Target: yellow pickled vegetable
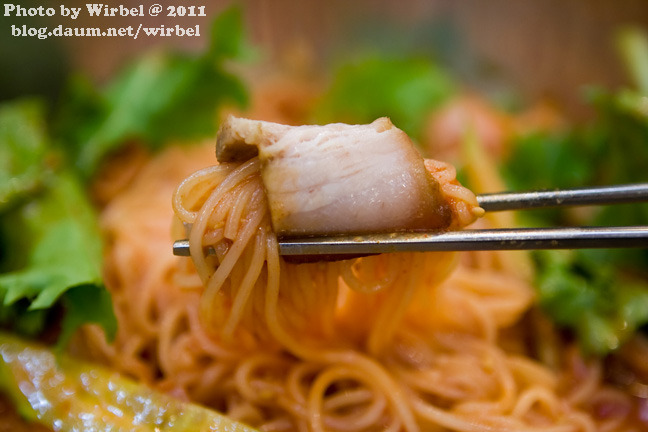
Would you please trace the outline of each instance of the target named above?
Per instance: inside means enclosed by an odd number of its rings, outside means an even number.
[[[168,431],[254,432],[251,428],[235,422],[211,410],[192,404],[183,402],[139,384],[110,370],[73,359],[65,355],[56,355],[48,349],[0,332],[0,391],[10,397],[21,414],[29,420],[42,424],[54,430]]]

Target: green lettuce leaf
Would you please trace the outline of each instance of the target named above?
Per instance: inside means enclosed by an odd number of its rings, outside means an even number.
[[[332,122],[367,123],[384,116],[390,117],[393,123],[414,138],[420,138],[428,114],[448,99],[455,91],[455,84],[447,73],[426,57],[414,57],[402,58],[379,56],[373,56],[343,65],[335,74],[331,87],[319,105],[316,116],[318,121],[324,123]]]
[[[533,254],[538,270],[537,286],[539,303],[543,309],[558,325],[571,329],[586,352],[592,354],[603,355],[616,349],[642,325],[648,323],[648,286],[642,282],[618,276],[613,267],[602,265],[597,260],[591,260],[583,251],[538,251]]]
[[[31,172],[32,167],[45,167],[47,159],[58,160],[58,164],[42,174],[40,190],[0,215],[0,230],[2,253],[0,257],[0,296],[2,300],[0,307],[0,319],[4,325],[35,334],[42,332],[47,324],[45,315],[36,311],[46,311],[60,304],[66,313],[63,323],[61,344],[65,342],[81,322],[93,321],[103,325],[109,337],[114,334],[116,326],[108,294],[103,285],[101,275],[101,240],[95,213],[75,173],[67,167],[52,149],[44,127],[43,115],[32,102],[18,102],[3,106],[0,110],[0,124],[10,123],[12,127],[0,129],[0,143],[15,139],[14,152],[9,152],[13,161],[29,160],[22,166],[13,163],[11,171],[2,166],[0,176],[22,178]],[[37,151],[28,156],[23,156],[21,143]],[[94,299],[80,308],[78,298]]]
[[[561,188],[645,182],[648,163],[648,105],[646,99],[648,88],[648,34],[627,28],[619,37],[619,44],[636,88],[624,88],[614,91],[597,88],[589,88],[585,95],[596,111],[596,117],[591,121],[564,131],[538,134],[521,137],[514,143],[512,156],[506,161],[503,171],[511,189],[534,189]],[[570,252],[545,251],[536,253],[539,301],[545,311],[558,324],[573,331],[587,352],[603,354],[615,349],[633,332],[648,323],[648,281],[645,276],[648,265],[648,249],[596,249]],[[648,225],[648,204],[636,203],[575,212],[559,211],[555,209],[525,212],[518,217],[523,225],[546,226],[565,224],[612,226],[635,225]]]
[[[101,278],[102,247],[96,214],[89,200],[84,186],[107,156],[134,140],[154,151],[173,141],[189,141],[213,135],[216,129],[218,109],[227,104],[244,105],[247,101],[247,92],[241,81],[227,71],[227,61],[248,59],[254,55],[245,38],[241,8],[231,7],[214,19],[209,48],[199,54],[158,51],[147,52],[103,87],[99,89],[83,76],[74,76],[48,122],[43,104],[34,100],[23,100],[0,106],[0,325],[28,335],[42,335],[50,325],[59,326],[59,346],[63,346],[81,324],[92,322],[100,324],[110,339],[115,335],[116,323],[110,296]]]
[[[26,196],[32,195],[40,188],[46,169],[44,155],[46,150],[44,146],[42,108],[41,104],[35,100],[26,100],[19,110],[8,107],[0,107],[0,135],[1,139],[0,152],[0,214],[14,206]]]
[[[133,64],[117,75],[105,88],[98,90],[82,77],[75,77],[71,82],[57,117],[56,134],[74,166],[87,178],[93,174],[103,158],[129,141],[136,141],[152,149],[158,149],[170,140],[188,141],[213,135],[217,127],[217,111],[225,104],[244,106],[248,99],[246,89],[241,81],[227,71],[227,61],[250,58],[252,51],[245,40],[240,9],[233,7],[216,17],[212,25],[212,34],[210,46],[204,53],[197,55],[164,51],[152,51],[144,54]]]

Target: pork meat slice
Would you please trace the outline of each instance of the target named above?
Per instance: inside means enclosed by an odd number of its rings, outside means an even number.
[[[443,192],[440,182],[426,167],[426,163],[406,134],[394,126],[388,118],[381,118],[368,125],[331,124],[323,126],[291,126],[230,116],[221,126],[218,132],[216,154],[220,162],[242,161],[258,156],[261,162],[261,176],[267,195],[273,227],[278,235],[303,235],[356,234],[393,231],[446,229],[458,225],[453,217],[457,200],[449,199]],[[476,199],[470,211],[477,215]]]

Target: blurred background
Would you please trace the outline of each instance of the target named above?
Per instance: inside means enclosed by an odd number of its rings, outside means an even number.
[[[403,1],[373,0],[351,1],[250,0],[238,2],[242,5],[249,39],[260,51],[256,66],[293,62],[320,72],[326,72],[337,63],[359,52],[368,50],[417,52],[433,56],[463,82],[487,93],[507,91],[531,100],[542,98],[558,105],[571,116],[580,117],[588,115],[581,96],[582,86],[594,83],[613,88],[624,84],[626,78],[614,46],[614,33],[620,26],[633,25],[648,28],[648,6],[644,0],[605,1],[601,0],[490,1],[414,0]],[[83,0],[65,0],[65,6],[83,8],[80,18],[75,21],[57,16],[50,18],[0,17],[0,98],[5,99],[32,92],[55,95],[67,70],[87,71],[98,83],[106,80],[126,63],[151,46],[171,46],[197,52],[206,46],[210,19],[233,2],[226,0],[205,1],[207,17],[111,17],[89,18]],[[201,38],[178,37],[100,38],[69,37],[44,39],[11,36],[11,24],[115,27],[132,25],[136,27],[141,22],[144,26],[201,25]],[[153,1],[122,0],[105,2],[109,6],[149,6]],[[47,2],[22,0],[15,3],[27,6],[49,6]]]

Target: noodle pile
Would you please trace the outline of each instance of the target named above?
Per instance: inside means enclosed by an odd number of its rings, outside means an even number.
[[[277,240],[272,231],[257,160],[202,168],[213,152],[212,147],[183,151],[173,148],[151,161],[128,189],[113,200],[103,212],[103,227],[108,241],[106,279],[112,294],[120,327],[115,342],[107,344],[97,326],[84,328],[82,347],[115,368],[181,398],[200,402],[265,431],[401,431],[435,430],[472,431],[596,431],[631,430],[627,419],[632,406],[626,395],[601,384],[601,364],[585,362],[574,350],[567,353],[560,369],[550,369],[526,355],[526,343],[517,323],[534,300],[528,278],[509,269],[506,255],[493,252],[461,256],[449,253],[388,254],[336,262],[297,264],[285,262],[278,254]],[[172,239],[186,236],[178,222],[172,231],[169,199],[180,180],[196,169],[174,193],[173,208],[181,221],[190,225],[191,260],[170,255]],[[455,175],[437,166],[442,175]]]

